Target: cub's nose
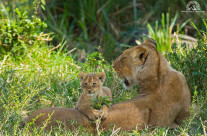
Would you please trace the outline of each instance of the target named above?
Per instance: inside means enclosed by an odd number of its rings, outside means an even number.
[[[89,93],[93,92],[91,91],[93,90],[88,90]]]

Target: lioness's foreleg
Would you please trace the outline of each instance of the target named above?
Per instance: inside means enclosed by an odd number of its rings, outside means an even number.
[[[175,121],[178,125],[182,124],[184,120],[190,116],[190,114],[189,110],[182,109],[177,116],[175,120]]]
[[[108,117],[108,111],[109,113],[108,107],[105,105],[103,105],[103,106],[100,111],[99,110],[98,117],[100,117],[102,119],[106,119],[107,115]]]

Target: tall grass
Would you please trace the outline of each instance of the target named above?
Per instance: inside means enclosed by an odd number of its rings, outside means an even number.
[[[65,0],[61,2],[61,3],[55,0],[53,0],[47,3],[46,12],[42,12],[50,29],[55,32],[56,35],[54,40],[60,41],[63,37],[67,41],[66,45],[70,49],[76,47],[83,49],[87,52],[95,51],[97,46],[102,46],[104,56],[109,60],[108,58],[115,58],[117,53],[120,53],[116,49],[118,45],[115,39],[119,38],[119,33],[121,29],[122,25],[128,23],[128,20],[133,20],[133,6],[137,6],[135,3],[135,5],[131,2],[127,0],[114,1],[110,0],[101,0],[97,1],[93,0],[89,1],[75,0]],[[122,16],[126,14],[127,12],[128,16]],[[113,53],[110,52],[113,51]]]
[[[166,13],[166,15],[163,13],[162,12],[161,27],[159,27],[158,23],[158,19],[155,24],[155,28],[153,29],[151,25],[148,22],[147,27],[149,33],[149,37],[155,39],[157,43],[157,47],[160,52],[164,54],[165,54],[172,51],[171,47],[173,43],[172,33],[178,17],[178,13],[175,14],[174,19],[173,17],[170,24],[170,17],[169,13]],[[174,32],[178,34],[182,29],[190,20],[188,18],[188,20],[181,24],[180,28],[178,24],[177,25],[177,30],[174,30]]]
[[[156,20],[162,20],[162,13],[169,13],[174,16],[178,12],[180,17],[177,21],[179,25],[186,20],[192,18],[199,29],[201,28],[204,29],[203,25],[201,25],[201,19],[206,17],[206,13],[190,14],[182,13],[181,11],[185,10],[185,7],[189,1],[188,0],[176,1],[170,1],[160,0],[154,1],[150,0],[146,1],[132,0],[121,0],[117,1],[109,0],[92,0],[88,1],[74,0],[51,0],[46,2],[45,11],[39,10],[40,14],[49,26],[45,31],[53,31],[55,36],[54,35],[53,44],[56,45],[64,38],[65,41],[67,41],[66,48],[72,49],[76,46],[78,50],[85,50],[90,53],[96,50],[96,47],[101,46],[103,50],[103,54],[107,61],[113,60],[116,56],[120,54],[123,47],[120,45],[124,43],[124,44],[135,45],[134,40],[143,36],[143,34],[147,34],[146,25],[147,22],[150,22],[151,26]],[[23,10],[28,10],[32,14],[36,11],[37,7],[33,6],[32,2],[38,4],[41,6],[45,0],[19,0],[17,1],[13,0],[8,1],[3,1],[3,6],[8,7],[7,9],[14,14],[14,9],[17,7]],[[202,10],[206,11],[207,8],[205,0],[198,0]],[[194,33],[190,33],[191,35]]]

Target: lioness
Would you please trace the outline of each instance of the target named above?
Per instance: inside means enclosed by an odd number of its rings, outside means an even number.
[[[153,39],[149,39],[140,45],[134,46],[124,51],[116,60],[113,64],[113,66],[117,73],[117,75],[124,79],[124,85],[128,88],[134,85],[134,84],[138,84],[139,88],[139,94],[132,99],[112,105],[109,109],[107,118],[101,123],[101,126],[106,129],[113,124],[126,130],[133,129],[137,127],[142,128],[146,125],[153,126],[160,126],[175,127],[183,122],[183,120],[189,117],[190,103],[190,91],[187,85],[185,77],[179,72],[171,68],[169,64],[165,58],[157,51],[156,47],[156,43]],[[54,112],[55,116],[52,116],[52,120],[58,119],[66,123],[69,129],[72,126],[66,122],[72,120],[76,120],[78,123],[78,125],[82,125],[86,127],[90,126],[88,119],[85,115],[76,110],[72,109],[60,108],[56,109],[52,108],[45,109],[41,109],[34,112],[29,118],[30,120],[36,116],[41,113],[46,113],[42,118],[36,120],[36,125],[42,125],[43,121],[48,118],[46,114]]]
[[[131,129],[139,123],[148,125],[153,126],[165,126],[173,128],[182,123],[183,120],[189,117],[190,103],[190,91],[187,84],[186,80],[182,73],[177,71],[172,68],[164,57],[157,51],[156,46],[157,46],[155,40],[149,39],[140,45],[132,47],[126,50],[117,58],[113,64],[113,66],[118,76],[122,78],[124,82],[124,87],[129,88],[135,84],[138,84],[139,88],[139,95],[136,97],[123,103],[117,104],[111,107],[112,114],[109,113],[108,117],[103,123],[104,128],[111,122],[117,122],[117,118],[124,118],[116,115],[118,113],[113,113],[114,109],[121,109],[126,111],[125,118],[126,121],[118,123],[114,123],[127,129]],[[137,115],[141,114],[141,119],[136,120]],[[122,109],[123,105],[130,108],[126,108]],[[133,115],[129,116],[130,111]]]
[[[82,72],[79,73],[79,78],[83,92],[79,98],[76,107],[74,108],[78,110],[82,113],[86,115],[87,115],[90,120],[96,120],[99,116],[103,119],[105,119],[107,115],[108,111],[108,107],[105,105],[104,104],[101,110],[100,109],[101,113],[97,110],[90,107],[95,103],[91,103],[91,100],[96,98],[104,97],[108,97],[109,100],[112,100],[112,95],[111,91],[108,87],[104,87],[102,86],[105,80],[106,76],[104,72],[100,72],[97,74],[89,73],[91,74],[86,74]]]

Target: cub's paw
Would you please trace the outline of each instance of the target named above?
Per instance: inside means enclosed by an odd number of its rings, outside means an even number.
[[[87,115],[88,117],[91,121],[95,121],[97,118],[98,117],[94,114],[89,114]]]
[[[91,113],[87,115],[90,120],[94,121],[98,118],[99,112],[98,110],[94,109],[93,108]]]
[[[95,114],[98,118],[99,110],[93,109],[92,109],[93,114]]]
[[[108,107],[105,105],[103,105],[103,106],[99,112],[98,117],[102,119],[106,119],[106,118],[108,115]]]

